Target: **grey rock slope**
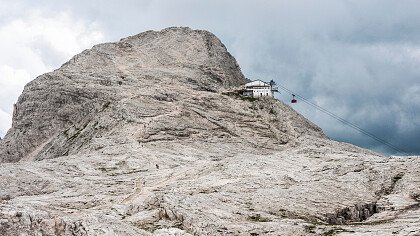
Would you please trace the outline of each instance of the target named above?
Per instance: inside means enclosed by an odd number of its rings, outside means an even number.
[[[171,100],[182,100],[189,95],[189,90],[204,91],[218,91],[223,88],[243,83],[245,80],[235,60],[227,51],[223,44],[213,34],[203,31],[192,31],[181,27],[181,29],[167,29],[160,32],[147,32],[124,39],[117,43],[110,43],[98,45],[77,55],[59,69],[53,72],[40,76],[26,86],[15,107],[13,127],[7,134],[0,147],[0,155],[5,162],[17,161],[25,157],[38,155],[40,149],[59,133],[70,126],[90,120],[109,106],[115,106],[124,102],[144,104],[143,107],[132,107],[128,103],[126,107],[136,109],[134,114],[122,106],[122,111],[118,111],[118,115],[128,115],[134,118],[162,114],[172,107]],[[128,119],[128,117],[113,117],[113,120]],[[152,102],[161,107],[153,107]]]
[[[350,145],[329,140],[320,129],[286,105],[272,98],[254,100],[225,95],[228,90],[246,82],[237,63],[218,39],[212,33],[186,28],[170,28],[157,32],[151,31],[123,39],[118,42],[98,45],[77,55],[57,70],[40,76],[26,86],[15,108],[13,126],[0,144],[0,235],[334,235],[418,235],[420,228],[420,178],[418,158],[385,157]]]

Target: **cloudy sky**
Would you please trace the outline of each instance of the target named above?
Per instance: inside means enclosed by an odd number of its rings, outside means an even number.
[[[148,30],[157,30],[171,26],[188,26],[195,29],[206,29],[217,35],[237,59],[245,75],[250,79],[274,80],[287,88],[409,153],[420,154],[420,2],[416,0],[397,1],[393,0],[280,0],[276,1],[216,0],[201,1],[193,0],[94,0],[86,1],[78,0],[66,1],[44,0],[0,0],[0,137],[4,136],[10,126],[13,107],[25,84],[39,75],[50,71],[60,66],[74,55],[98,43],[112,41]],[[322,128],[333,139],[349,142],[388,154],[397,153],[300,101],[293,107]],[[290,95],[283,91],[277,98],[289,103]]]

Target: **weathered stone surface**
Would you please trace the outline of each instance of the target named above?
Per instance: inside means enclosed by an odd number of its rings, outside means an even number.
[[[328,140],[322,131],[288,106],[272,98],[250,99],[224,95],[223,91],[246,82],[235,60],[215,36],[205,31],[196,31],[185,28],[171,28],[156,32],[151,31],[124,39],[119,42],[99,45],[76,56],[57,70],[39,77],[27,85],[15,108],[13,127],[0,144],[0,235],[332,235],[416,235],[420,230],[420,186],[419,159],[415,157],[385,157],[351,145]]]
[[[0,145],[0,156],[3,162],[13,162],[25,158],[32,158],[37,156],[42,147],[54,139],[56,135],[71,126],[86,122],[105,110],[109,106],[122,109],[116,115],[124,115],[124,102],[137,104],[142,107],[133,107],[128,104],[128,108],[137,109],[136,114],[127,115],[140,117],[160,115],[172,108],[171,99],[184,100],[189,94],[189,90],[204,91],[215,91],[232,86],[239,85],[246,81],[241,72],[235,60],[227,51],[223,44],[211,33],[204,31],[194,31],[187,28],[170,28],[159,32],[147,32],[123,39],[117,43],[109,43],[98,45],[77,55],[59,69],[53,72],[42,75],[28,84],[15,107],[13,126]],[[117,120],[126,117],[111,117]],[[154,108],[150,102],[160,106]]]

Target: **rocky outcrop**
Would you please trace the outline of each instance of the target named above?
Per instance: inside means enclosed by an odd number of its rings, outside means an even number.
[[[235,60],[227,51],[223,44],[211,33],[204,31],[196,31],[185,28],[170,28],[159,32],[151,31],[123,39],[119,42],[98,45],[77,55],[56,71],[40,76],[26,86],[15,107],[13,126],[0,146],[0,156],[3,162],[13,162],[23,159],[39,159],[67,155],[89,146],[84,144],[96,136],[101,136],[118,126],[137,130],[135,139],[140,142],[148,142],[156,140],[172,140],[184,137],[196,136],[202,138],[227,137],[235,139],[246,139],[256,145],[276,145],[293,140],[288,136],[298,136],[306,131],[308,126],[314,135],[322,136],[321,130],[286,106],[274,102],[249,104],[248,102],[221,96],[220,92],[234,86],[238,86],[246,82]],[[284,112],[289,120],[288,123],[276,112]],[[254,133],[261,134],[258,138],[253,137]],[[304,126],[297,123],[304,122]]]
[[[87,121],[86,117],[94,117],[105,108],[123,100],[134,100],[145,104],[143,108],[148,109],[147,99],[158,102],[162,99],[184,99],[188,90],[205,91],[215,92],[233,86],[238,86],[246,81],[235,60],[227,51],[224,45],[211,33],[204,31],[197,31],[186,28],[171,28],[156,32],[151,31],[123,39],[119,42],[98,45],[77,55],[59,69],[53,72],[42,75],[28,84],[16,104],[13,119],[13,127],[7,134],[4,141],[0,145],[0,156],[3,162],[14,162],[24,158],[33,157],[51,140],[59,133],[68,128]],[[156,115],[160,109],[156,107],[151,111],[145,110],[143,115]]]
[[[272,98],[246,99],[225,92],[246,82],[235,60],[217,38],[209,32],[180,28],[169,28],[158,32],[151,31],[123,39],[118,42],[98,45],[77,55],[57,70],[40,76],[26,86],[15,108],[12,127],[0,144],[0,235],[279,235],[320,235],[362,233],[407,235],[420,230],[419,211],[419,158],[384,157],[367,150],[329,140],[320,129],[288,106]]]

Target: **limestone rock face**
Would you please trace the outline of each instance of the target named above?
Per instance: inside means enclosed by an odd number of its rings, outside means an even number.
[[[235,60],[212,33],[185,28],[169,28],[158,32],[150,31],[126,38],[118,42],[98,45],[77,55],[57,70],[40,76],[26,86],[15,107],[12,127],[0,144],[0,235],[333,235],[416,235],[420,230],[420,186],[419,159],[415,157],[386,157],[350,145],[329,140],[320,129],[286,105],[272,98],[248,99],[236,96],[229,96],[224,92],[247,82]]]
[[[126,115],[141,117],[162,114],[173,108],[172,100],[180,100],[189,95],[190,91],[219,91],[228,87],[241,85],[246,81],[240,70],[236,61],[227,51],[224,45],[211,33],[204,31],[194,31],[187,28],[169,28],[158,32],[147,32],[123,39],[119,42],[98,45],[77,55],[59,69],[53,72],[42,75],[28,84],[25,88],[16,105],[13,120],[13,127],[7,134],[4,141],[0,145],[0,160],[4,162],[14,162],[24,158],[33,158],[64,129],[89,121],[110,106],[114,108],[118,104]],[[124,102],[132,102],[137,103],[143,107],[125,106]],[[126,110],[131,108],[137,110],[135,114]],[[161,107],[153,106],[153,102]]]

